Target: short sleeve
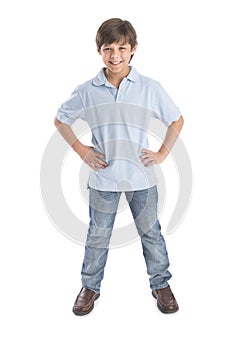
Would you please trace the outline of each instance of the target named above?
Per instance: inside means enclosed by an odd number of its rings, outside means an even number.
[[[65,102],[64,102],[58,110],[56,115],[56,119],[57,119],[61,122],[71,126],[76,120],[83,117],[83,105],[77,88],[72,94],[70,98]]]
[[[181,115],[181,113],[178,107],[177,107],[172,99],[164,89],[161,85],[162,84],[158,83],[157,90],[157,101],[156,105],[154,109],[156,113],[156,118],[161,120],[166,126],[170,126],[172,122],[177,121]]]

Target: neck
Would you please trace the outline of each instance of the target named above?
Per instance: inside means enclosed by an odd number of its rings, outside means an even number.
[[[130,71],[130,67],[129,66],[127,70],[126,68],[126,71],[120,73],[116,73],[116,74],[112,72],[107,69],[105,69],[104,73],[108,81],[113,85],[118,88],[122,80],[128,75]]]

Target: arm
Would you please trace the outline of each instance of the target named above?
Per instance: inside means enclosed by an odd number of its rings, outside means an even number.
[[[176,141],[179,135],[184,123],[184,119],[181,115],[178,120],[174,122],[168,127],[166,135],[162,145],[158,151],[154,152],[150,150],[144,149],[142,149],[142,154],[140,157],[141,162],[146,166],[151,166],[155,164],[159,164],[163,162],[166,158],[170,152]]]
[[[55,117],[54,123],[57,128],[57,129],[63,137],[77,154],[79,155],[84,162],[90,166],[93,170],[97,170],[97,168],[104,169],[107,165],[108,164],[104,161],[105,157],[106,156],[102,154],[95,151],[94,151],[93,147],[84,145],[78,140],[71,127],[61,122],[57,119]]]

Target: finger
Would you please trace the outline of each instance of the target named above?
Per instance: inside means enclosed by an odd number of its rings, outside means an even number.
[[[103,165],[96,162],[96,160],[94,160],[88,163],[90,164],[88,164],[93,170],[97,171],[99,169],[103,169],[107,166],[105,165]]]
[[[145,166],[147,166],[152,163],[152,160],[148,160],[146,161],[142,161],[142,164]]]
[[[92,150],[92,154],[96,156],[95,157],[102,159],[105,159],[105,154],[98,152],[94,150]]]
[[[94,154],[95,152],[95,162],[97,162],[99,164],[105,165],[106,167],[107,163],[105,161],[105,154],[100,153],[95,151]]]
[[[95,159],[95,163],[101,166],[105,166],[103,167],[107,166],[107,163],[104,161],[96,157]]]
[[[105,159],[105,155],[101,153],[97,152],[94,152],[98,155],[95,155],[99,158]]]
[[[156,164],[155,160],[151,160],[153,161],[150,161],[144,164],[145,167],[149,167],[155,164]]]
[[[106,167],[101,165],[100,165],[95,162],[93,162],[89,164],[90,168],[94,170],[94,171],[98,171],[99,169],[103,169]]]
[[[141,156],[148,155],[154,153],[150,150],[146,150],[144,148],[141,152]]]
[[[146,154],[143,154],[139,157],[142,158],[147,158],[152,157],[152,154],[148,153],[144,153]]]
[[[94,151],[90,152],[89,152],[84,159],[87,164],[90,165],[90,163],[96,163],[101,165],[106,166],[107,164],[104,160],[100,159],[99,154],[96,152],[92,152]]]
[[[96,162],[95,165],[96,167],[100,169],[104,169],[107,165],[105,164],[101,164]]]
[[[141,161],[144,161],[142,162],[146,161],[153,160],[153,159],[152,155],[148,154],[146,155],[140,156]]]
[[[147,149],[143,149],[142,148],[141,153],[146,153],[150,151]]]

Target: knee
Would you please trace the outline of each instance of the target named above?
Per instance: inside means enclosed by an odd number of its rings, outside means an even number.
[[[86,246],[90,247],[99,248],[108,248],[111,234],[112,229],[108,228],[99,228],[92,226],[90,226],[89,230],[87,235]]]

